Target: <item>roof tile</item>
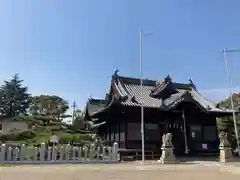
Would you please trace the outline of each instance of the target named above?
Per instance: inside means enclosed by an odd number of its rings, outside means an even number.
[[[126,101],[121,101],[121,104],[131,106],[140,106],[142,101],[144,107],[161,108],[172,107],[174,103],[181,102],[185,100],[180,98],[185,95],[183,94],[189,93],[190,97],[200,105],[207,110],[211,111],[222,112],[227,111],[216,107],[216,104],[207,99],[197,92],[194,87],[193,88],[191,84],[185,84],[172,82],[172,86],[177,89],[178,93],[173,94],[168,97],[169,98],[163,99],[159,98],[155,98],[151,96],[150,95],[153,89],[156,88],[156,81],[143,79],[142,93],[141,97],[141,92],[140,79],[134,78],[125,77],[119,76],[117,76],[113,79],[115,79],[115,85],[121,96],[126,96],[128,97]],[[133,99],[134,96],[134,101]]]

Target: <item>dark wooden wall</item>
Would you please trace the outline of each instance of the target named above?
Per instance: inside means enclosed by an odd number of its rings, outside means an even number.
[[[120,148],[135,149],[141,149],[141,143],[140,124],[141,120],[139,108],[125,108],[120,109],[118,108],[112,115],[107,117],[108,119],[108,123],[99,128],[99,133],[102,138],[110,142],[110,143],[115,142],[119,143]],[[162,137],[163,133],[169,132],[173,133],[173,143],[176,149],[180,154],[184,152],[185,145],[184,134],[184,125],[181,111],[171,112],[163,112],[156,109],[147,109],[147,107],[144,111],[144,123],[145,125],[149,123],[158,125],[158,134],[156,139],[148,139],[148,132],[145,128],[145,149],[150,151],[161,152]],[[189,148],[196,151],[200,149],[201,143],[210,143],[212,147],[208,146],[213,149],[218,149],[218,139],[216,136],[216,139],[211,141],[206,140],[204,135],[205,129],[209,128],[210,126],[215,128],[216,135],[217,135],[216,124],[216,119],[215,115],[209,114],[204,113],[196,109],[197,110],[190,110],[185,112],[185,116],[187,135],[187,140]],[[129,123],[139,123],[138,129],[139,137],[136,141],[130,136],[134,134],[132,131],[137,131],[136,129],[128,130]],[[202,137],[197,137],[197,140],[193,140],[191,131],[193,127],[197,127],[201,133],[197,133]]]

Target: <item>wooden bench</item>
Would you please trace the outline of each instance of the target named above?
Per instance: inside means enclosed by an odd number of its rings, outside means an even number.
[[[134,160],[134,156],[122,156],[121,161],[133,161]]]
[[[134,160],[140,160],[142,156],[142,150],[140,149],[119,149],[120,157],[121,160],[129,160],[127,161]],[[158,153],[150,151],[145,150],[145,158],[148,159],[155,159],[156,157],[160,157],[161,155],[161,153]]]
[[[145,151],[145,155],[144,153],[145,157],[145,158],[149,158],[153,159],[154,157],[154,152],[149,151]],[[142,151],[137,151],[135,155],[136,160],[139,160],[142,156]]]

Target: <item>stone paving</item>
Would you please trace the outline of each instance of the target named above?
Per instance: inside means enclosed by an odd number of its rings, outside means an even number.
[[[231,165],[221,165],[217,163],[212,162],[198,162],[186,164],[166,165],[162,165],[153,163],[149,163],[144,165],[140,165],[138,161],[133,163],[124,163],[112,165],[42,165],[28,166],[6,167],[2,167],[0,171],[0,180],[44,180],[113,180],[158,180],[156,179],[166,180],[172,178],[177,178],[177,180],[201,180],[205,179],[230,180],[239,180],[240,176],[240,167],[235,166]]]

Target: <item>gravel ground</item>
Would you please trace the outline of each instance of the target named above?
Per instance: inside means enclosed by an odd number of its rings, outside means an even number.
[[[209,164],[207,167],[202,164],[189,164],[167,165],[152,164],[142,165],[138,163],[121,163],[123,164],[107,165],[55,165],[27,166],[5,167],[0,168],[0,180],[54,180],[113,180],[160,180],[158,179],[165,180],[172,178],[176,178],[179,180],[198,180],[202,179],[233,180],[239,180],[240,174],[240,167],[228,166],[224,165],[218,166]]]

